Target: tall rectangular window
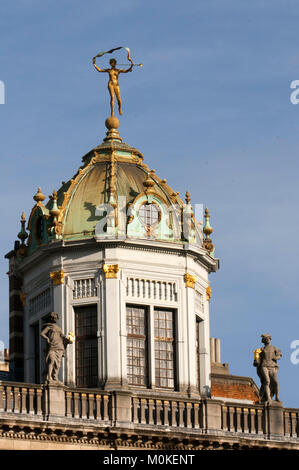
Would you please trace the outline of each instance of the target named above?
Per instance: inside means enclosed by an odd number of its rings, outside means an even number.
[[[175,363],[174,324],[174,311],[165,309],[155,308],[154,313],[154,324],[155,346],[155,383],[157,387],[173,389],[175,388]]]
[[[148,384],[148,366],[147,343],[147,311],[145,307],[126,305],[126,312],[127,336],[127,362],[128,380],[129,384],[147,386]]]
[[[89,305],[87,306],[74,307],[75,313],[76,361],[76,385],[79,387],[96,387],[98,383],[98,351],[97,328],[97,305]]]

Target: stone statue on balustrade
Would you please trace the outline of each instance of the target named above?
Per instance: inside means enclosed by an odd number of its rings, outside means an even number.
[[[46,359],[46,383],[49,384],[53,383],[60,384],[58,377],[62,359],[65,353],[66,346],[74,341],[73,333],[69,333],[67,337],[64,335],[61,329],[57,324],[59,317],[58,313],[52,312],[48,317],[43,329],[41,335],[47,342]]]
[[[257,373],[261,381],[260,394],[260,402],[267,404],[271,403],[274,396],[276,402],[281,403],[279,397],[279,387],[277,373],[279,368],[277,362],[282,356],[281,350],[270,344],[272,338],[270,334],[263,334],[261,336],[264,347],[254,350],[254,361],[253,365],[257,368]]]

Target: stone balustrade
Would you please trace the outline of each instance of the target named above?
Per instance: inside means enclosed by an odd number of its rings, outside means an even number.
[[[124,429],[128,428],[137,432],[149,430],[161,431],[168,429],[178,433],[195,436],[200,435],[242,436],[248,439],[283,439],[299,445],[299,410],[288,408],[274,402],[270,406],[259,404],[254,405],[221,401],[207,398],[203,399],[187,398],[181,394],[144,391],[122,390],[109,391],[96,389],[83,389],[71,388],[61,385],[42,385],[0,381],[0,424],[8,421],[11,416],[16,423],[28,420],[40,422],[54,421],[58,418],[58,422],[70,425],[80,422],[86,425],[99,426],[105,429]]]
[[[1,412],[19,414],[40,415],[44,415],[45,403],[45,393],[44,389],[41,385],[9,382],[0,382],[0,416]]]

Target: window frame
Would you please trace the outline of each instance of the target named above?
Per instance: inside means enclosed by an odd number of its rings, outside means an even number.
[[[99,373],[98,369],[99,365],[99,360],[98,356],[99,352],[98,337],[97,333],[98,327],[98,305],[95,303],[85,303],[87,304],[73,305],[74,315],[75,339],[76,337],[75,346],[75,379],[76,387],[81,388],[96,388],[98,385],[99,377]],[[92,358],[96,360],[96,375],[92,375],[92,374],[84,376],[84,374],[79,374],[79,370],[85,369],[84,365],[78,366],[80,361],[79,354],[79,346],[80,342],[90,341],[88,340],[94,340],[96,347],[96,354]],[[77,335],[79,325],[77,323],[77,317],[81,308],[82,310],[94,307],[94,315],[95,325],[92,324],[91,327],[95,327],[94,334]],[[83,376],[83,383],[80,383],[80,380]],[[92,363],[90,367],[92,369],[94,365]]]
[[[149,388],[150,380],[150,356],[149,352],[150,338],[150,310],[147,305],[139,304],[126,303],[125,307],[126,321],[126,334],[127,342],[126,347],[127,369],[127,375],[128,385],[131,387],[136,387]],[[129,365],[128,344],[128,338],[132,340],[144,340],[144,353],[145,351],[144,364],[145,374],[143,375],[145,384],[130,382],[129,376],[134,376],[134,374],[129,374],[129,367],[134,367]],[[144,329],[145,335],[130,333],[128,333],[128,308],[132,308],[141,309],[144,311]],[[129,357],[134,357],[133,355]]]

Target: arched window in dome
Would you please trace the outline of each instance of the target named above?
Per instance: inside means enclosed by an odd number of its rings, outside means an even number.
[[[160,222],[161,218],[161,211],[158,205],[155,202],[149,203],[147,201],[140,205],[140,207],[138,213],[139,218],[144,225],[147,226],[154,226],[158,224]]]
[[[168,240],[172,238],[173,234],[170,211],[167,203],[155,194],[148,195],[141,193],[130,206],[127,213],[128,214],[127,237],[139,238],[167,239]]]

